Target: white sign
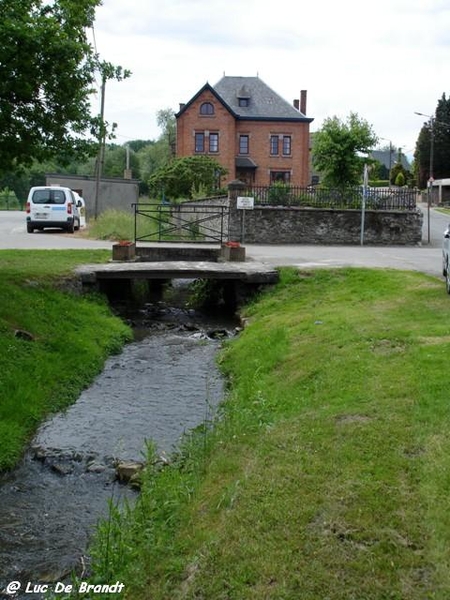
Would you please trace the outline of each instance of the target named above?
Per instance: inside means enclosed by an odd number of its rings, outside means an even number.
[[[237,197],[237,209],[246,210],[252,210],[254,207],[254,197]]]

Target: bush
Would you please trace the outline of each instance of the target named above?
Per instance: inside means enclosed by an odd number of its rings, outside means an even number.
[[[389,187],[389,180],[387,179],[385,180],[370,180],[369,184],[370,184],[371,187]]]
[[[283,206],[290,205],[291,195],[291,190],[289,185],[280,182],[276,182],[269,188],[268,193],[268,201],[269,205],[276,206]]]
[[[0,210],[20,210],[22,207],[17,198],[15,193],[7,188],[3,189],[5,190],[0,191]]]
[[[403,173],[403,172],[400,171],[397,175],[395,179],[395,185],[399,187],[401,187],[405,185],[405,177]]]

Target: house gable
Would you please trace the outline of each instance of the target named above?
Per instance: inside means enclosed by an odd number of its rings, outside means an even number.
[[[188,102],[184,104],[180,104],[180,108],[179,112],[174,115],[177,119],[183,115],[199,98],[205,94],[205,92],[210,92],[236,119],[237,116],[232,109],[208,82],[188,101]]]

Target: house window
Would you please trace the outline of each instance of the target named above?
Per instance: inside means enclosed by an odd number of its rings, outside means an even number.
[[[249,98],[240,98],[239,97],[238,102],[239,107],[248,107],[249,105]]]
[[[291,154],[291,136],[283,136],[283,141],[282,152],[284,156],[290,156]]]
[[[195,135],[195,152],[198,153],[203,153],[205,150],[205,137],[204,132],[196,132]]]
[[[210,133],[209,136],[209,152],[212,153],[217,153],[219,150],[219,134],[217,133]]]
[[[213,115],[214,113],[214,107],[212,103],[208,102],[205,102],[201,104],[200,109],[200,114],[203,115]]]
[[[290,184],[290,175],[291,175],[290,171],[271,171],[270,174],[270,180],[271,184],[276,183],[281,183]]]
[[[249,154],[249,136],[247,135],[240,135],[239,138],[239,154]]]
[[[280,154],[279,153],[279,139],[278,135],[272,135],[270,138],[270,153],[272,156]]]

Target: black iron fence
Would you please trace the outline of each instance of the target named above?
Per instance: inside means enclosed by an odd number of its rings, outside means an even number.
[[[221,243],[227,240],[228,232],[228,220],[229,210],[227,205],[206,204],[192,202],[180,204],[133,204],[135,228],[134,239],[141,242],[192,242]]]
[[[336,189],[311,186],[306,188],[279,184],[271,186],[257,186],[246,189],[245,194],[254,197],[255,205],[298,207],[349,209],[361,209],[363,205],[369,210],[398,210],[411,211],[416,209],[417,190],[406,188],[379,188],[358,186],[344,189]]]

